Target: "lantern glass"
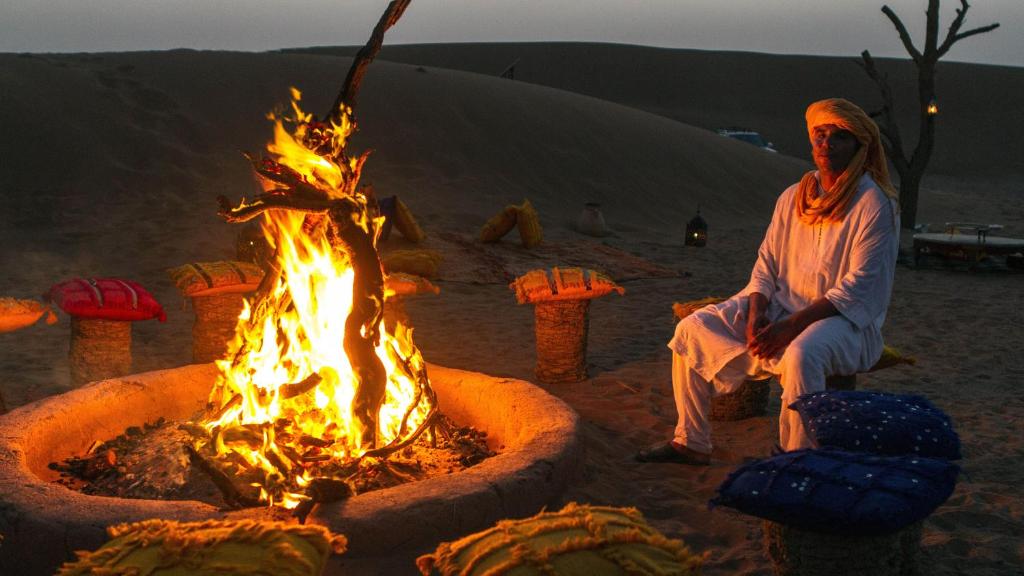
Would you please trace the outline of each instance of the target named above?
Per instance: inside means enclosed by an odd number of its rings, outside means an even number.
[[[708,230],[706,221],[702,218],[698,209],[697,215],[687,223],[685,234],[684,245],[690,246],[701,247],[706,246],[707,238],[707,234]]]

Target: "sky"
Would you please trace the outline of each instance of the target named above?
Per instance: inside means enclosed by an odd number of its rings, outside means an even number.
[[[593,41],[679,48],[841,56],[855,56],[867,48],[877,57],[907,57],[893,26],[880,10],[885,2],[901,17],[919,46],[923,36],[927,0],[656,0],[413,0],[402,20],[387,34],[386,43],[549,41]],[[178,48],[254,51],[314,45],[363,45],[388,0],[101,0],[0,0],[0,52],[80,52],[158,50]],[[1000,29],[959,41],[943,60],[1024,66],[1024,0],[973,0],[962,31],[999,22]],[[943,37],[961,2],[943,0],[940,30]]]

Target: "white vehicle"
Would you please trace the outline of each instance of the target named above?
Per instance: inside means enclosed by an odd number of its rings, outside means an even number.
[[[756,146],[762,149],[773,153],[777,152],[774,148],[772,143],[765,140],[758,132],[749,130],[739,129],[720,129],[716,132],[722,136],[733,138]]]

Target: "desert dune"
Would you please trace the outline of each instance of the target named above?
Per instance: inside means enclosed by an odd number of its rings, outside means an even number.
[[[369,69],[357,107],[356,149],[373,149],[362,178],[382,196],[396,194],[409,206],[428,236],[423,246],[443,252],[438,295],[409,301],[416,342],[431,363],[533,380],[533,309],[516,304],[507,282],[530,269],[579,265],[605,271],[628,291],[592,304],[588,358],[589,380],[548,388],[582,415],[587,453],[585,471],[563,500],[638,507],[658,529],[707,554],[706,574],[767,575],[771,570],[760,550],[760,521],[726,509],[707,509],[716,487],[743,458],[767,456],[776,437],[777,387],[766,417],[716,425],[714,463],[706,469],[632,462],[636,448],[666,437],[675,421],[669,373],[672,302],[732,293],[744,285],[777,195],[810,167],[802,110],[815,98],[844,95],[868,108],[876,101],[872,86],[850,59],[669,50],[630,46],[553,44],[389,46]],[[134,325],[134,369],[144,371],[190,363],[192,316],[165,271],[186,262],[231,259],[238,227],[216,217],[218,194],[236,200],[259,191],[241,151],[259,152],[271,135],[266,112],[287,102],[289,86],[301,89],[305,108],[321,114],[333,99],[351,61],[344,47],[302,52],[244,53],[190,51],[83,54],[0,54],[2,157],[0,164],[0,296],[36,298],[57,282],[75,276],[120,276],[139,281],[166,307],[169,321]],[[862,389],[922,394],[953,416],[964,443],[963,473],[954,496],[925,523],[922,574],[1016,574],[1024,561],[1019,535],[1024,529],[1024,484],[1020,350],[1024,347],[1024,276],[995,259],[976,270],[932,260],[914,268],[907,231],[885,332],[886,341],[918,359],[917,365],[860,376]],[[1024,238],[1024,124],[1024,68],[941,64],[942,111],[935,155],[922,191],[918,222],[977,221],[1004,224],[1001,234]],[[0,391],[11,408],[69,389],[67,316],[54,326],[39,325],[0,336]],[[545,244],[528,251],[511,235],[491,246],[475,240],[481,225],[496,211],[527,198],[538,208]],[[391,559],[341,560],[351,573],[415,573],[410,559],[426,550],[408,550]],[[573,224],[586,202],[598,202],[613,233],[600,239],[578,234]],[[778,155],[716,135],[714,127],[749,125],[776,143]],[[683,227],[699,208],[711,227],[707,248],[683,247]],[[894,78],[907,76],[907,62],[884,61]],[[514,59],[520,58],[515,81],[496,77]],[[383,251],[414,247],[394,233]],[[910,81],[898,81],[899,95],[911,91]]]

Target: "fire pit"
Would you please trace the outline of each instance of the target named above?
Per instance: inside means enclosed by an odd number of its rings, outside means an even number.
[[[384,305],[398,294],[387,287],[377,246],[385,219],[370,188],[360,185],[360,173],[369,153],[352,154],[346,145],[357,127],[354,109],[361,79],[382,45],[384,32],[396,23],[411,0],[392,0],[365,47],[357,54],[332,109],[318,119],[300,108],[301,93],[293,88],[291,106],[271,113],[275,134],[264,155],[248,155],[263,191],[249,199],[219,198],[219,215],[232,224],[258,219],[273,254],[265,263],[261,282],[238,316],[234,339],[218,362],[107,380],[18,410],[0,421],[0,572],[22,574],[49,573],[75,549],[93,548],[103,541],[103,528],[114,523],[147,519],[196,520],[215,518],[297,518],[319,523],[348,536],[350,554],[372,556],[456,536],[506,517],[534,513],[561,491],[579,459],[575,415],[567,406],[528,383],[436,367],[429,369],[404,322],[384,322]],[[48,464],[87,452],[87,446],[159,419],[195,419],[188,458],[207,473],[235,511],[227,512],[196,501],[162,501],[86,496],[53,484]],[[434,439],[446,426],[443,416],[487,433],[489,447],[500,454],[462,471],[360,495],[360,476],[421,438]]]
[[[105,540],[104,530],[107,525],[150,518],[185,520],[287,517],[281,508],[259,507],[227,512],[195,501],[134,500],[83,495],[52,482],[56,475],[47,464],[84,451],[94,440],[114,437],[128,427],[164,418],[185,418],[204,405],[218,372],[212,364],[203,364],[141,374],[96,383],[22,407],[0,418],[0,536],[0,574],[49,574],[76,549],[95,548]],[[350,541],[348,556],[378,556],[403,548],[423,546],[483,528],[501,518],[530,515],[559,496],[581,462],[576,414],[563,403],[530,383],[430,365],[431,383],[446,414],[462,423],[484,429],[499,454],[459,473],[364,494],[317,507],[307,519],[346,535]]]

